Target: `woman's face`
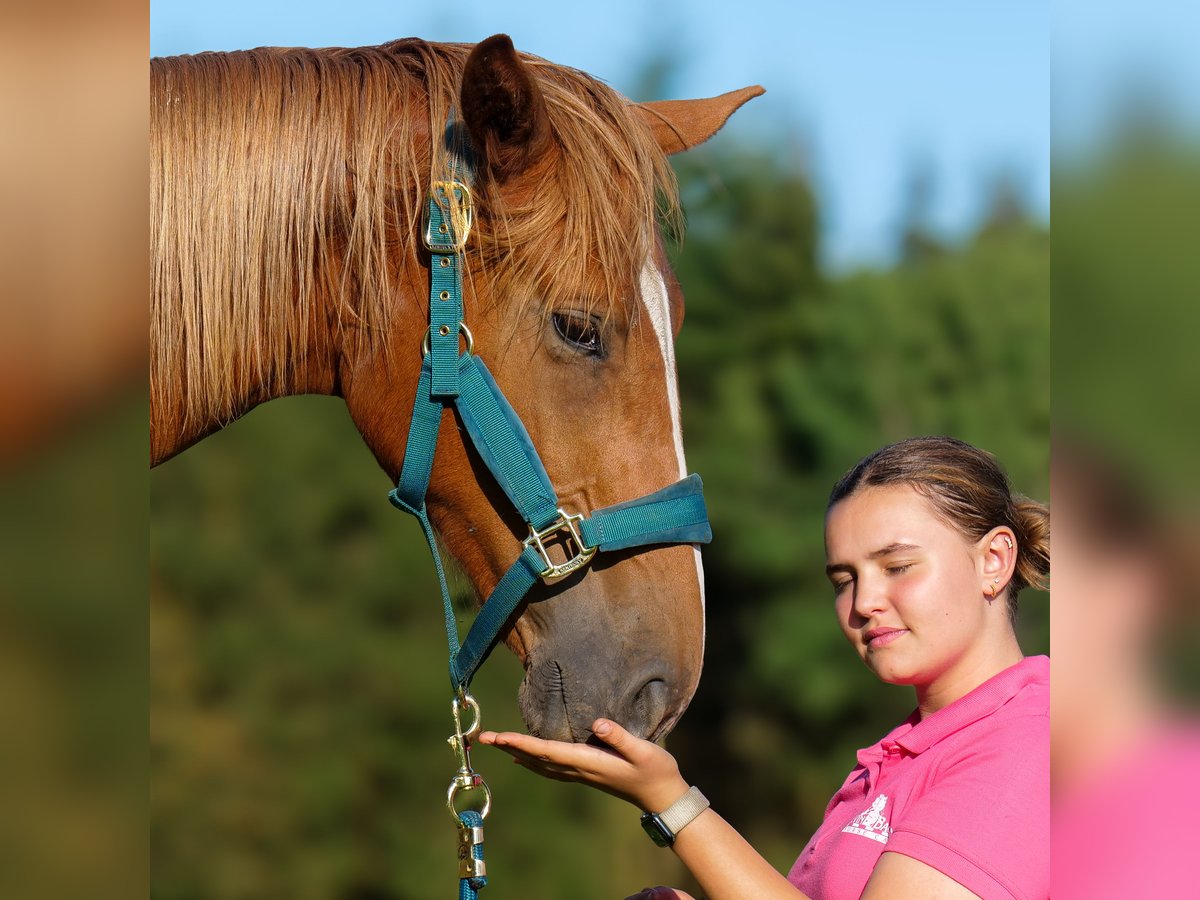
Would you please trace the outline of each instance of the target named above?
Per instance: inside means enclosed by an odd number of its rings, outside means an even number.
[[[846,636],[869,668],[887,683],[929,686],[956,668],[970,665],[972,653],[987,638],[987,603],[983,596],[984,553],[936,514],[929,501],[908,485],[864,488],[835,504],[827,513],[825,534],[828,577],[833,585],[838,622]]]

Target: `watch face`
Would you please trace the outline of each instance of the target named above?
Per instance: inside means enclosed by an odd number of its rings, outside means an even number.
[[[657,814],[646,813],[641,818],[641,824],[643,828],[655,844],[661,847],[670,847],[674,841],[674,835]]]

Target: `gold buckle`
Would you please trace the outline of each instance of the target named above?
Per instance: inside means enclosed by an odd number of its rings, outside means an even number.
[[[441,240],[435,242],[428,204],[423,213],[423,239],[425,248],[434,252],[460,252],[464,249],[473,224],[473,197],[467,185],[460,181],[433,181],[430,190],[430,198],[440,206],[453,226],[453,237],[446,231],[440,231]],[[447,229],[444,221],[439,229]]]
[[[558,509],[559,518],[544,529],[536,530],[530,525],[530,535],[523,543],[524,547],[535,547],[546,567],[537,574],[544,579],[560,578],[577,570],[586,565],[596,553],[596,547],[588,547],[583,543],[578,526],[582,523],[584,516],[567,514],[562,508]],[[577,549],[573,556],[560,564],[556,564],[551,560],[543,539],[564,530],[573,542]]]

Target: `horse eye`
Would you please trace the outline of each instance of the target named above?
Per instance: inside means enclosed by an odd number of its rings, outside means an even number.
[[[554,312],[552,317],[556,332],[567,343],[576,349],[593,356],[603,357],[605,350],[599,325],[592,317],[577,312]]]

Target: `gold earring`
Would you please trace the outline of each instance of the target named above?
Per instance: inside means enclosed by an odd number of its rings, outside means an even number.
[[[1003,539],[1004,539],[1008,549],[1013,549],[1013,544],[1011,539],[1007,535],[1003,535]]]

